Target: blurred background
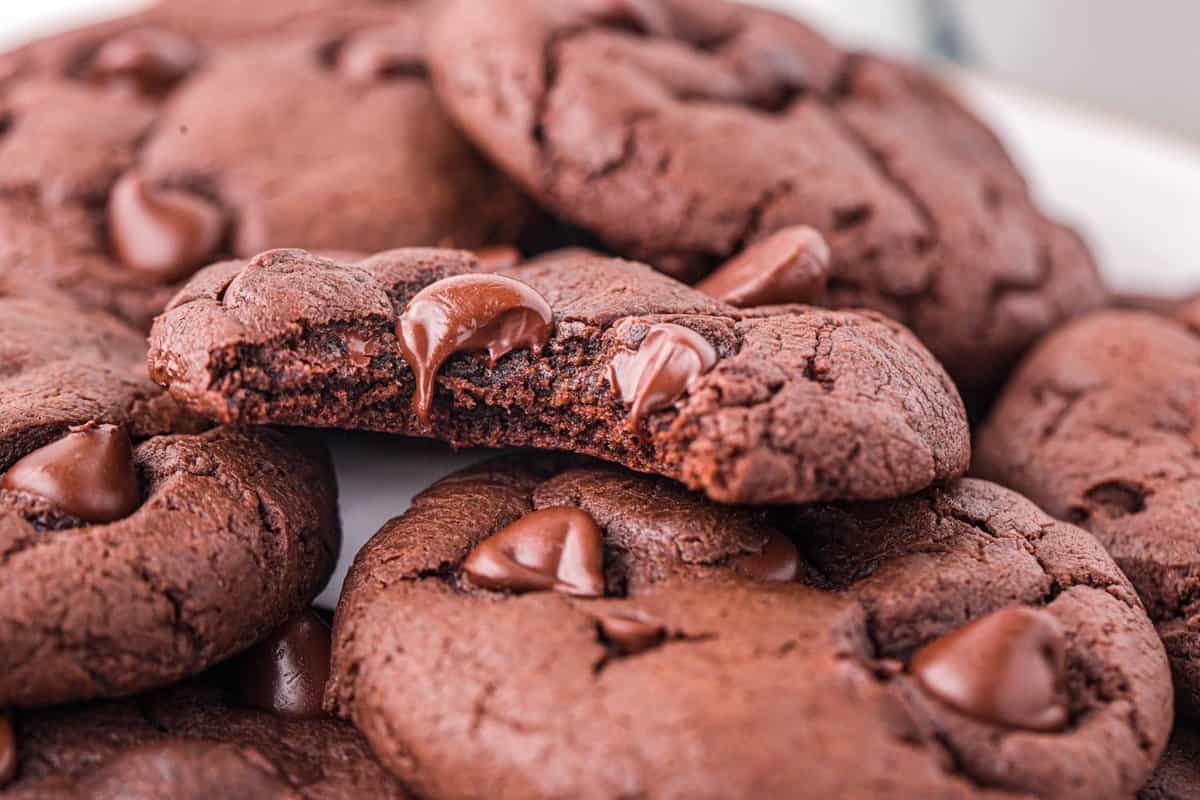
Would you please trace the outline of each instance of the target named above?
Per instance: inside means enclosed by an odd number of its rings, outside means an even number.
[[[1200,0],[804,0],[755,0],[760,4],[793,12],[846,43],[882,49],[930,64],[953,83],[968,104],[998,130],[1025,171],[1043,206],[1078,227],[1089,240],[1114,286],[1123,291],[1158,294],[1200,291],[1200,129],[1200,49],[1195,42],[1200,26]],[[11,47],[35,36],[146,6],[149,0],[0,0],[0,48]]]

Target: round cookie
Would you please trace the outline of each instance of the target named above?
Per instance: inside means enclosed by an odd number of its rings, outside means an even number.
[[[433,485],[361,550],[345,585],[335,620],[333,671],[326,702],[362,730],[382,762],[423,797],[656,797],[1124,798],[1144,783],[1170,733],[1172,696],[1168,664],[1150,623],[1126,579],[1088,533],[1045,516],[1026,500],[993,484],[967,480],[898,502],[761,511],[715,506],[671,483],[609,466],[530,458],[492,461]]]
[[[145,378],[145,345],[137,333],[99,312],[82,310],[67,299],[57,303],[0,296],[0,601],[0,707],[37,705],[126,694],[189,676],[243,649],[311,601],[332,570],[339,544],[335,478],[324,445],[308,437],[262,429],[219,428],[195,434],[196,422]]]
[[[1103,291],[1089,253],[1075,235],[1049,221],[1034,207],[1025,183],[992,133],[924,73],[868,54],[844,52],[801,23],[773,12],[717,0],[525,0],[490,4],[450,1],[430,32],[430,61],[438,96],[467,135],[541,203],[598,236],[609,248],[689,280],[698,279],[747,246],[788,225],[809,224],[824,233],[832,249],[833,271],[825,301],[837,307],[872,307],[902,320],[931,348],[970,397],[995,387],[1020,352],[1059,321],[1102,302]]]
[[[240,660],[181,685],[128,699],[14,714],[13,781],[0,791],[6,799],[122,798],[126,800],[236,798],[405,798],[409,796],[373,757],[365,741],[350,725],[328,718],[300,718],[247,706],[238,691],[246,665]]]
[[[964,473],[969,463],[969,433],[961,400],[947,374],[910,332],[883,316],[791,305],[740,311],[640,264],[577,251],[560,252],[500,273],[486,273],[473,255],[457,251],[404,248],[348,265],[294,250],[268,251],[248,263],[228,262],[207,268],[182,290],[152,328],[150,366],[152,377],[192,410],[221,422],[371,430],[444,439],[458,446],[525,446],[591,455],[674,478],[725,503],[777,504],[903,496]]]
[[[425,74],[421,35],[427,3],[352,3],[300,14],[283,31],[237,36],[217,24],[223,15],[192,15],[175,4],[35,44],[4,57],[0,67],[0,270],[65,288],[82,300],[144,327],[194,269],[224,256],[249,256],[274,245],[371,252],[395,246],[449,244],[467,247],[514,240],[528,217],[526,202],[476,154],[439,111]]]
[[[1194,512],[1200,488],[1200,454],[1196,434],[1200,421],[1200,329],[1188,324],[1200,318],[1200,301],[1180,306],[1175,319],[1143,311],[1115,310],[1095,313],[1047,337],[1019,368],[979,434],[975,472],[1024,493],[1054,516],[1072,521],[1096,534],[1137,588],[1167,647],[1182,704],[1193,713],[1200,712],[1200,559],[1200,525]]]

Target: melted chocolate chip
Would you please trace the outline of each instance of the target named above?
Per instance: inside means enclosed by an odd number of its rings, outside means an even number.
[[[403,31],[391,31],[388,35],[362,36],[347,41],[340,49],[337,59],[338,73],[350,80],[364,83],[387,78],[408,77],[422,77],[427,75],[419,40],[411,36],[405,36]]]
[[[402,353],[417,380],[414,407],[419,417],[428,424],[435,377],[442,364],[453,354],[487,352],[492,367],[507,353],[520,348],[541,349],[553,332],[553,315],[549,305],[534,289],[518,281],[498,275],[475,274],[450,277],[429,285],[411,300],[395,326]]]
[[[165,92],[191,72],[200,61],[200,49],[186,38],[167,31],[146,28],[128,32],[109,40],[99,47],[87,68],[86,77],[93,82],[107,84],[128,82],[145,94],[153,95]]]
[[[1024,608],[1010,608],[994,612],[924,646],[912,658],[908,669],[925,691],[959,711],[982,721],[1014,728],[1042,731],[1060,730],[1066,723],[1068,716],[1065,682],[1065,637],[1060,623],[1048,612]]]
[[[608,642],[622,655],[634,655],[654,648],[665,640],[667,630],[662,625],[645,621],[624,613],[597,614],[597,623],[604,638]]]
[[[354,367],[364,368],[370,365],[372,358],[380,352],[380,345],[375,339],[364,339],[350,334],[346,339],[347,359]]]
[[[823,236],[813,228],[802,225],[783,229],[744,250],[741,254],[728,261],[698,284],[697,288],[709,295],[738,307],[793,303],[811,303],[820,297],[828,280],[831,263],[830,250]]]
[[[6,713],[0,713],[0,787],[2,787],[15,777],[17,765],[17,747],[11,717]]]
[[[756,580],[782,582],[791,582],[797,580],[800,572],[800,561],[796,546],[786,535],[772,531],[760,552],[739,557],[733,560],[732,567],[741,574]]]
[[[323,716],[323,696],[330,672],[331,642],[331,629],[315,612],[310,609],[277,629],[266,639],[247,651],[240,659],[239,691],[244,705],[293,718],[317,718]]]
[[[475,250],[473,254],[483,272],[497,272],[515,268],[524,260],[522,254],[517,248],[510,245],[496,245]]]
[[[663,323],[652,326],[637,351],[622,350],[615,355],[609,367],[609,381],[630,410],[629,421],[631,426],[647,414],[670,407],[684,395],[696,380],[714,367],[718,359],[716,351],[703,336],[688,328],[675,324]]]
[[[127,266],[161,283],[173,283],[189,276],[215,254],[222,240],[225,226],[223,212],[205,199],[185,191],[153,188],[142,176],[130,173],[119,179],[110,193],[107,212],[109,237],[117,257]]]
[[[556,591],[576,596],[589,597],[603,596],[605,589],[603,570],[603,535],[591,515],[579,509],[555,507],[532,512],[479,543],[463,563],[463,570],[469,582],[482,588],[520,592],[537,591]]]
[[[92,523],[107,523],[126,517],[140,505],[140,491],[134,466],[132,444],[126,432],[116,425],[89,425],[71,428],[66,436],[27,455],[11,466],[0,482],[2,488],[44,498],[58,508],[85,522]]]

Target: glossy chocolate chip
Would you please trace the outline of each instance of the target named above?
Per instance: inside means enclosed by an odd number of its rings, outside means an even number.
[[[497,272],[515,268],[520,265],[523,260],[523,255],[517,248],[510,245],[497,245],[476,249],[473,253],[483,272]]]
[[[783,229],[744,250],[741,254],[728,261],[698,284],[697,288],[709,295],[738,307],[794,303],[812,303],[820,297],[828,280],[831,263],[830,250],[823,236],[815,229],[803,225]]]
[[[615,612],[597,615],[597,623],[604,638],[608,642],[622,655],[634,655],[651,649],[662,643],[666,637],[666,628],[659,624],[645,621],[629,614]]]
[[[733,560],[732,567],[741,574],[756,580],[782,582],[796,581],[800,573],[800,560],[796,546],[788,537],[780,533],[771,531],[763,547],[758,553],[741,556]]]
[[[86,76],[90,81],[106,84],[128,82],[143,93],[152,95],[164,92],[188,75],[200,61],[200,50],[193,42],[179,35],[163,30],[145,28],[131,31],[110,39],[97,49],[88,66]]]
[[[909,665],[909,671],[925,691],[958,711],[985,722],[1020,729],[1051,731],[1063,729],[1068,719],[1067,697],[1065,689],[1065,637],[1061,624],[1048,612],[1025,608],[1009,608],[995,612],[927,644],[914,655]]]
[[[463,572],[470,583],[481,588],[519,592],[540,591],[555,591],[576,596],[591,597],[603,596],[605,589],[603,570],[603,535],[591,515],[579,509],[555,507],[531,512],[478,544],[463,563]]]
[[[384,34],[354,37],[343,44],[338,53],[337,60],[337,72],[349,80],[363,83],[383,79],[407,76],[421,77],[426,74],[420,42],[406,30],[393,30]]]
[[[133,460],[132,444],[127,433],[117,425],[89,425],[71,428],[66,436],[27,455],[12,465],[0,481],[1,488],[43,498],[56,507],[86,523],[108,523],[126,517],[140,505],[140,492]]]
[[[17,765],[17,751],[15,735],[10,715],[6,713],[0,713],[0,787],[2,787],[15,777]]]
[[[716,351],[703,336],[688,328],[670,323],[663,323],[652,326],[637,351],[621,350],[615,355],[609,367],[610,383],[629,409],[629,419],[631,425],[649,413],[671,407],[687,392],[696,380],[714,367],[718,359]]]
[[[130,172],[118,180],[110,194],[107,211],[108,234],[115,254],[126,266],[162,283],[173,283],[189,276],[216,254],[223,238],[225,223],[222,211],[206,199],[185,191],[152,187],[146,179]]]
[[[247,651],[238,662],[240,695],[244,705],[292,718],[317,718],[325,715],[322,707],[325,688],[330,673],[331,633],[329,625],[313,611],[309,610],[277,629],[266,639]]]
[[[491,366],[510,351],[523,348],[538,349],[544,346],[553,331],[553,316],[550,306],[534,289],[516,280],[499,275],[474,274],[450,277],[429,285],[411,300],[395,326],[403,356],[414,373],[416,384],[414,407],[419,417],[428,424],[435,377],[444,362],[454,354],[487,352]]]

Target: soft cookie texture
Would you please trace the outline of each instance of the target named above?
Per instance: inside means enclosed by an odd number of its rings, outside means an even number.
[[[37,299],[0,295],[0,592],[0,709],[131,693],[192,674],[245,648],[310,601],[332,571],[339,544],[335,478],[324,446],[310,437],[267,430],[220,428],[197,434],[198,423],[144,376],[145,346],[138,333],[100,312],[83,310],[67,299],[40,292]],[[106,494],[132,501],[114,509]]]
[[[15,781],[2,794],[7,800],[89,798],[122,798],[126,800],[213,800],[223,798],[310,800],[368,797],[395,800],[409,795],[374,759],[365,741],[350,726],[332,719],[291,719],[242,707],[218,675],[207,675],[182,685],[129,699],[15,714],[14,726],[18,752]]]
[[[1089,253],[1074,234],[1050,222],[1034,207],[1024,181],[992,133],[923,72],[870,55],[844,52],[801,23],[778,14],[720,0],[511,0],[493,3],[453,0],[432,28],[429,53],[437,95],[465,132],[534,197],[562,217],[594,233],[611,249],[692,281],[780,228],[801,223],[818,228],[828,238],[834,262],[826,301],[835,306],[876,308],[906,323],[944,363],[968,396],[987,395],[1022,351],[1058,321],[1101,303],[1104,294]]]
[[[1044,515],[1025,499],[995,485],[969,479],[896,502],[759,511],[716,506],[670,482],[607,465],[530,458],[493,461],[447,478],[420,495],[405,515],[388,523],[360,552],[346,582],[335,620],[333,672],[326,703],[364,732],[381,761],[423,797],[657,797],[1127,798],[1147,779],[1170,731],[1172,696],[1167,658],[1131,586],[1090,534]],[[1047,727],[1021,714],[1023,727],[984,721],[927,692],[911,673],[913,653],[966,628],[996,656],[995,677],[965,703],[977,705],[1005,679],[1025,680],[1007,664],[1046,658],[1060,695],[1023,691],[1003,703],[1041,702],[1065,711]],[[559,528],[564,507],[590,518],[603,534],[600,590],[519,591],[512,563],[506,567],[510,589],[483,588],[465,563],[486,547],[526,564],[546,551],[521,540],[547,524],[531,512],[559,509],[541,535],[560,538],[558,572],[587,565],[587,525]],[[1038,621],[1062,656],[993,638],[990,629],[1028,618]]]
[[[1200,302],[1180,306],[1174,319],[1142,311],[1106,311],[1084,318],[1047,338],[1020,367],[978,437],[977,474],[1020,490],[1053,515],[1088,528],[1105,545],[1138,590],[1170,654],[1181,701],[1192,714],[1200,712],[1200,525],[1195,509],[1200,488],[1200,328],[1188,324],[1200,319]]]
[[[527,205],[516,190],[475,153],[439,110],[425,74],[422,33],[428,3],[238,3],[238,15],[199,3],[178,3],[32,45],[0,58],[0,270],[62,287],[89,304],[115,312],[144,327],[196,268],[226,256],[247,257],[274,245],[371,252],[394,246],[451,244],[465,248],[514,239],[528,217]],[[250,8],[257,9],[240,33],[233,21]]]
[[[458,445],[519,445],[584,453],[679,479],[724,503],[795,503],[828,499],[896,497],[961,474],[969,460],[969,440],[962,403],[946,373],[908,331],[882,316],[791,306],[741,312],[641,265],[570,250],[514,269],[501,278],[478,276],[479,264],[465,252],[405,249],[381,254],[356,265],[340,264],[297,251],[270,251],[247,263],[223,263],[204,270],[174,300],[152,330],[151,375],[190,409],[222,422],[267,423],[374,430],[441,438]],[[452,355],[438,370],[427,415],[413,405],[417,386],[397,338],[443,328],[396,323],[419,316],[468,309],[461,277],[476,274],[478,283],[498,283],[493,300],[527,298],[526,317],[499,316],[511,325],[542,325],[541,313],[553,312],[553,330],[544,346],[515,346],[490,367],[488,355]],[[492,306],[473,295],[473,313]],[[511,334],[495,329],[496,342]]]

